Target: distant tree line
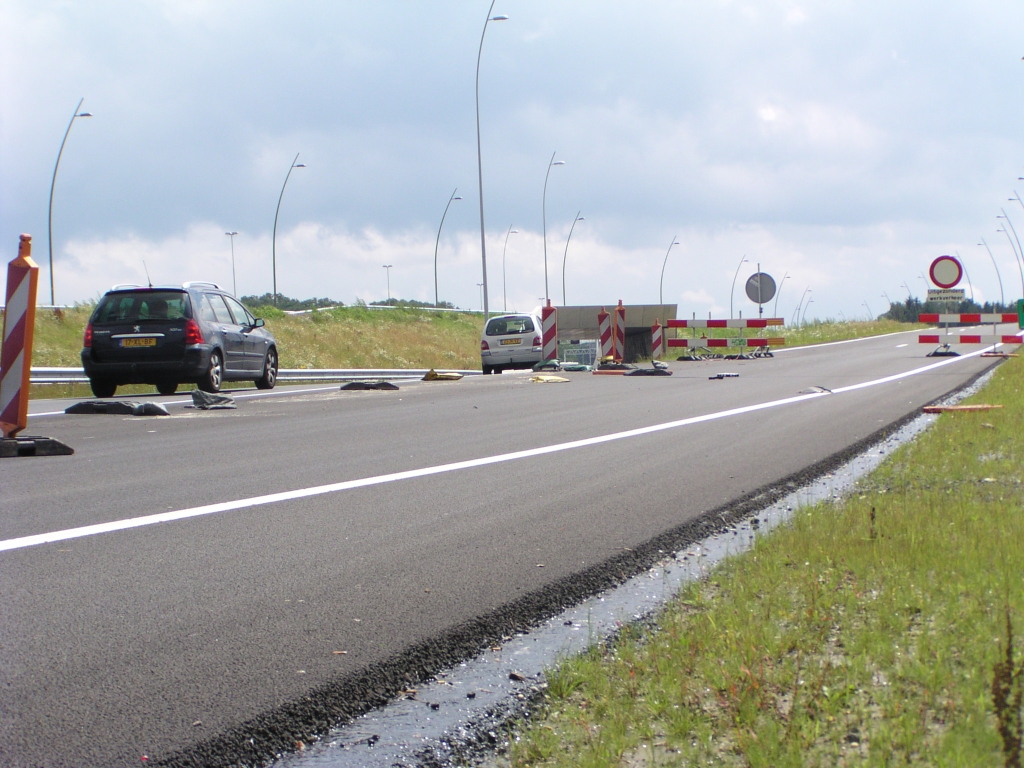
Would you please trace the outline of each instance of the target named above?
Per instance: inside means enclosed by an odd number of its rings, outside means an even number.
[[[327,307],[344,306],[344,302],[326,298],[314,298],[303,300],[292,298],[279,293],[275,304],[273,293],[268,292],[260,296],[241,296],[240,301],[251,310],[258,307],[275,306],[281,310],[306,310]]]
[[[915,297],[909,297],[905,301],[893,302],[887,312],[881,315],[881,318],[904,322],[917,322],[919,314],[926,313],[955,314],[972,313],[995,313],[1016,312],[1016,304],[1003,305],[997,302],[987,302],[980,304],[971,300],[967,300],[957,303],[941,303],[927,301],[923,302]]]

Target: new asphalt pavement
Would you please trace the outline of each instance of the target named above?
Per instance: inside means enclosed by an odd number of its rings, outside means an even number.
[[[830,461],[996,364],[989,357],[928,358],[912,333],[778,352],[772,360],[671,362],[672,377],[634,377],[565,373],[568,383],[534,383],[521,374],[402,384],[397,392],[348,392],[324,385],[241,393],[235,410],[186,410],[187,397],[139,397],[169,403],[170,417],[60,414],[70,402],[34,401],[28,433],[54,436],[76,449],[72,457],[0,459],[0,766],[220,765],[258,762],[382,701],[415,681],[649,564],[659,549],[679,545],[806,473],[826,469]]]

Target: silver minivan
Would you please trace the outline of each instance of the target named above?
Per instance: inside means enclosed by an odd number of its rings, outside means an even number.
[[[484,374],[499,373],[504,369],[531,368],[542,359],[542,326],[539,316],[531,314],[510,314],[489,318],[481,337],[481,351],[482,369]]]

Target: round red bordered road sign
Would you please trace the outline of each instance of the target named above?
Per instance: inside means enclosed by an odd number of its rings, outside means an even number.
[[[963,268],[959,261],[953,257],[946,254],[935,259],[931,264],[929,271],[930,278],[935,285],[943,289],[950,289],[955,287],[960,281],[963,275]]]

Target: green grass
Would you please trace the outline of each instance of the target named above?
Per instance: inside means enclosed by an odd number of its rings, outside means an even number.
[[[1004,404],[1003,410],[944,414],[927,434],[897,451],[844,501],[798,510],[792,521],[688,588],[658,617],[656,631],[627,630],[618,640],[567,661],[551,674],[544,706],[514,739],[508,761],[515,766],[643,766],[666,765],[767,766],[905,765],[964,766],[1006,765],[992,691],[994,671],[1007,658],[1007,611],[1013,623],[1016,665],[1024,654],[1024,588],[1020,563],[1024,547],[1024,414],[1021,360],[1002,365],[991,383],[971,401]],[[1002,721],[1013,729],[1013,695],[1024,683],[1019,672]]]

